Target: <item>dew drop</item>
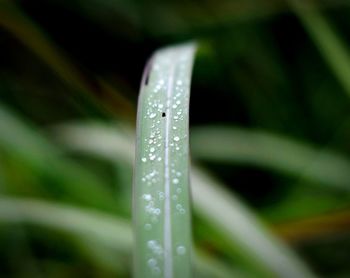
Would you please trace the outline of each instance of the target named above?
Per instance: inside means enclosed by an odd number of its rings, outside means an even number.
[[[156,113],[151,113],[149,117],[151,119],[155,118],[156,117]]]
[[[153,249],[157,244],[158,243],[154,240],[150,240],[147,242],[147,246],[151,249]]]
[[[159,215],[161,212],[162,211],[158,208],[154,210],[154,214]]]
[[[148,263],[149,266],[153,268],[154,267],[157,265],[157,260],[153,258],[149,259],[147,263]]]
[[[142,160],[142,162],[146,162],[148,160],[144,157],[140,160]]]
[[[179,179],[175,178],[172,180],[173,184],[178,184],[179,183]]]
[[[183,246],[181,245],[177,247],[176,250],[176,251],[178,255],[182,255],[186,254],[186,248]]]
[[[144,194],[143,197],[143,199],[147,201],[151,201],[152,197],[150,194]]]
[[[174,141],[179,141],[181,139],[177,136],[175,136],[174,139]]]
[[[152,146],[150,149],[150,152],[154,152],[155,150],[154,146],[153,148]]]
[[[148,158],[152,161],[157,157],[154,155],[152,155]]]

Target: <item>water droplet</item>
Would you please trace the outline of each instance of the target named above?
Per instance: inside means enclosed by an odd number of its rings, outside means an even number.
[[[149,194],[143,194],[142,198],[147,201],[151,201],[152,200],[152,196]]]
[[[142,160],[142,162],[146,162],[148,160],[144,157],[140,160]]]
[[[174,141],[179,141],[181,139],[177,136],[175,136],[174,139]]]
[[[179,179],[175,178],[172,180],[173,184],[178,184],[179,183]]]
[[[155,118],[156,117],[156,113],[151,113],[149,117],[151,119]]]
[[[181,245],[177,247],[176,250],[177,254],[180,255],[184,255],[186,252],[186,248],[183,246]]]
[[[147,246],[151,249],[153,249],[156,245],[157,247],[157,242],[154,240],[150,240],[147,242]]]
[[[161,212],[162,211],[158,208],[154,210],[154,214],[159,215]]]
[[[160,161],[163,159],[160,157],[159,156],[157,160]]]
[[[154,146],[153,148],[152,146],[150,149],[150,152],[154,152],[155,150]]]
[[[176,84],[178,85],[182,85],[183,82],[181,80],[177,80]]]
[[[147,263],[148,263],[149,266],[153,268],[154,267],[157,265],[157,260],[153,258],[149,259]]]
[[[150,155],[149,159],[152,161],[157,157],[154,155]]]
[[[173,129],[176,130],[178,128],[175,126],[173,126]]]

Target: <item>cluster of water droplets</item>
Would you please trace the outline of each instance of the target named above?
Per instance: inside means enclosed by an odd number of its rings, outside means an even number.
[[[150,269],[152,274],[156,276],[159,276],[161,273],[161,267],[160,262],[162,261],[163,249],[160,243],[156,240],[149,240],[147,243],[147,247],[151,255],[147,262],[147,264]]]
[[[169,71],[173,62],[171,54],[167,58],[163,56],[162,60],[155,61],[152,67],[152,74],[157,77],[149,81],[145,100],[147,104],[143,113],[143,119],[147,123],[146,127],[143,131],[142,155],[140,158],[143,170],[141,181],[145,185],[142,197],[142,205],[146,214],[144,230],[148,231],[157,230],[159,223],[162,223],[161,218],[166,213],[165,208],[165,201],[171,202],[170,208],[175,210],[176,217],[183,217],[186,213],[187,204],[183,204],[181,196],[187,188],[183,188],[187,183],[188,177],[184,175],[181,170],[184,163],[188,163],[188,152],[186,132],[188,117],[188,89],[189,83],[188,74],[183,70],[187,68],[188,58],[187,54],[180,57],[180,62],[176,68],[176,79],[169,79],[171,75]],[[146,263],[150,269],[152,274],[156,276],[160,275],[163,270],[163,259],[164,253],[163,238],[158,238],[150,237],[147,243],[147,249],[150,253]],[[185,255],[187,251],[184,245],[180,244],[173,246],[174,252],[180,256]],[[168,152],[169,159],[168,172],[164,177],[163,173],[160,169],[164,168],[165,152]],[[170,192],[166,193],[164,190],[165,179],[167,179],[170,187]],[[170,121],[170,126],[168,130],[168,135],[164,133],[165,127]],[[167,94],[171,85],[171,95]],[[164,141],[168,138],[168,142]]]

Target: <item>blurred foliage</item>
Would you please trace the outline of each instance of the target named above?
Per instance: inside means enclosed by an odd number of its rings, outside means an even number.
[[[350,277],[349,259],[350,229],[350,120],[349,116],[350,70],[350,3],[346,0],[285,1],[281,0],[208,0],[204,1],[62,0],[0,0],[0,244],[0,277],[129,277],[131,273],[131,250],[132,238],[130,228],[132,170],[131,166],[137,96],[143,68],[152,51],[162,46],[191,39],[201,42],[194,70],[191,101],[192,159],[224,185],[224,193],[213,194],[212,202],[195,201],[193,232],[197,250],[196,273],[201,277],[256,277],[255,262],[248,263],[249,250],[263,250],[245,243],[255,239],[285,242],[319,277]],[[228,205],[242,222],[227,220],[224,210],[216,219],[208,218],[208,210],[221,208],[220,196],[232,195],[221,204]],[[240,239],[240,227],[248,228],[247,238]],[[256,218],[269,228],[262,234]],[[210,188],[216,188],[218,183],[212,182]]]

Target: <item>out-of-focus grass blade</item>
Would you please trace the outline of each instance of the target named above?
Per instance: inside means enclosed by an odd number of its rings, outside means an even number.
[[[0,224],[30,224],[65,232],[83,240],[90,247],[93,252],[105,252],[111,256],[124,255],[130,255],[133,242],[131,226],[129,222],[111,215],[93,210],[79,208],[75,206],[69,206],[58,203],[29,198],[0,197]],[[205,254],[201,253],[194,258],[197,266],[204,266],[206,277],[232,277],[232,270],[226,266],[212,258],[208,258]],[[103,264],[111,264],[111,258],[105,258],[104,254],[96,254]],[[195,277],[202,277],[203,269],[198,270],[199,276]]]
[[[330,235],[344,234],[345,230],[347,233],[350,229],[350,210],[348,209],[323,215],[292,222],[277,225],[275,228],[275,231],[286,239],[291,242],[299,242],[306,241],[310,239],[321,238],[324,236]]]
[[[277,240],[258,222],[251,211],[246,207],[230,192],[225,191],[198,169],[191,173],[193,179],[192,187],[194,192],[193,197],[195,213],[210,223],[220,231],[223,230],[223,235],[230,243],[230,248],[242,250],[243,254],[240,254],[254,275],[258,273],[263,277],[267,276],[271,277],[272,273],[285,277],[293,277],[281,272],[288,271],[290,275],[297,274],[303,275],[298,277],[308,277],[312,276],[299,261],[290,249]],[[123,135],[118,132],[116,128],[112,129],[94,125],[89,132],[89,125],[81,125],[85,128],[74,128],[74,126],[61,127],[60,131],[62,142],[70,148],[74,149],[77,144],[78,139],[70,142],[68,138],[81,138],[81,143],[84,138],[89,138],[90,134],[95,134],[101,138],[109,138],[110,142],[107,140],[95,140],[90,144],[79,144],[79,149],[92,154],[113,161],[120,156],[132,163],[130,156],[126,154],[125,150],[121,150],[118,146],[113,146],[114,137],[119,141]],[[109,147],[109,152],[105,149],[101,151],[101,144]],[[127,142],[129,140],[126,136],[123,141]],[[128,151],[132,154],[132,148]],[[224,210],[218,210],[224,207]]]
[[[313,275],[301,261],[284,245],[271,235],[242,202],[236,198],[233,194],[227,191],[203,172],[194,168],[192,171],[193,193],[195,210],[199,215],[217,227],[220,232],[230,239],[233,248],[240,252],[243,257],[249,257],[248,262],[251,266],[249,267],[261,268],[262,273],[268,277],[274,276],[281,277],[313,277]]]
[[[229,267],[220,261],[213,259],[213,257],[208,254],[203,253],[202,251],[196,250],[196,257],[197,259],[195,263],[196,265],[196,270],[198,274],[194,277],[205,277],[210,278],[214,277],[227,278],[233,278],[231,277],[240,278],[247,278],[252,277],[247,273],[237,269],[233,269]]]
[[[189,158],[188,135],[189,99],[190,81],[195,50],[195,46],[191,43],[167,48],[157,51],[153,56],[146,67],[142,81],[139,99],[136,150],[134,178],[133,216],[134,222],[135,246],[134,252],[135,260],[134,273],[136,277],[191,277],[191,217],[189,191]]]
[[[114,211],[118,211],[119,207],[103,182],[90,172],[85,170],[77,164],[70,160],[62,157],[62,153],[56,146],[52,144],[43,136],[19,120],[11,111],[0,105],[0,150],[15,161],[18,168],[19,173],[26,167],[32,176],[44,177],[45,181],[53,183],[56,189],[59,188],[59,192],[64,193],[60,195],[70,201],[74,200],[82,204],[94,206],[103,209]],[[50,193],[51,187],[45,184],[41,184],[42,188]],[[0,156],[0,162],[4,158]]]
[[[350,163],[346,158],[341,155],[328,150],[317,149],[305,143],[298,142],[282,136],[276,135],[261,131],[245,130],[241,128],[223,127],[203,127],[191,130],[191,145],[194,158],[204,159],[210,161],[231,162],[249,164],[271,169],[293,175],[297,177],[304,178],[324,184],[350,190]]]
[[[20,222],[40,225],[75,234],[78,236],[90,237],[94,239],[98,239],[100,243],[124,252],[128,252],[132,244],[132,235],[131,228],[128,222],[113,216],[93,210],[82,209],[77,207],[65,205],[57,203],[33,199],[16,198],[6,197],[0,197],[0,221],[8,223],[10,222],[15,223]]]
[[[346,93],[350,96],[350,54],[347,50],[347,48],[327,21],[318,10],[317,6],[310,1],[289,0],[289,2],[294,11],[314,41],[320,52],[333,71],[335,76],[343,87]]]
[[[115,162],[117,160],[129,164],[134,161],[134,155],[132,151],[135,145],[134,142],[135,138],[134,133],[131,128],[116,127],[115,125],[108,126],[104,124],[96,122],[91,122],[87,124],[82,124],[78,122],[76,123],[68,123],[56,126],[52,129],[54,137],[61,143],[64,143],[65,147],[73,151],[88,151],[97,156],[101,156]],[[102,144],[97,144],[97,142],[105,142]]]
[[[41,59],[65,82],[74,89],[80,93],[84,93],[110,112],[129,119],[133,117],[134,113],[134,108],[130,102],[122,95],[114,90],[111,86],[102,80],[98,79],[94,80],[99,89],[98,93],[95,92],[92,86],[88,83],[83,75],[66,57],[48,38],[42,30],[26,16],[14,2],[9,0],[0,0],[0,26],[4,28],[10,32],[19,40]]]

